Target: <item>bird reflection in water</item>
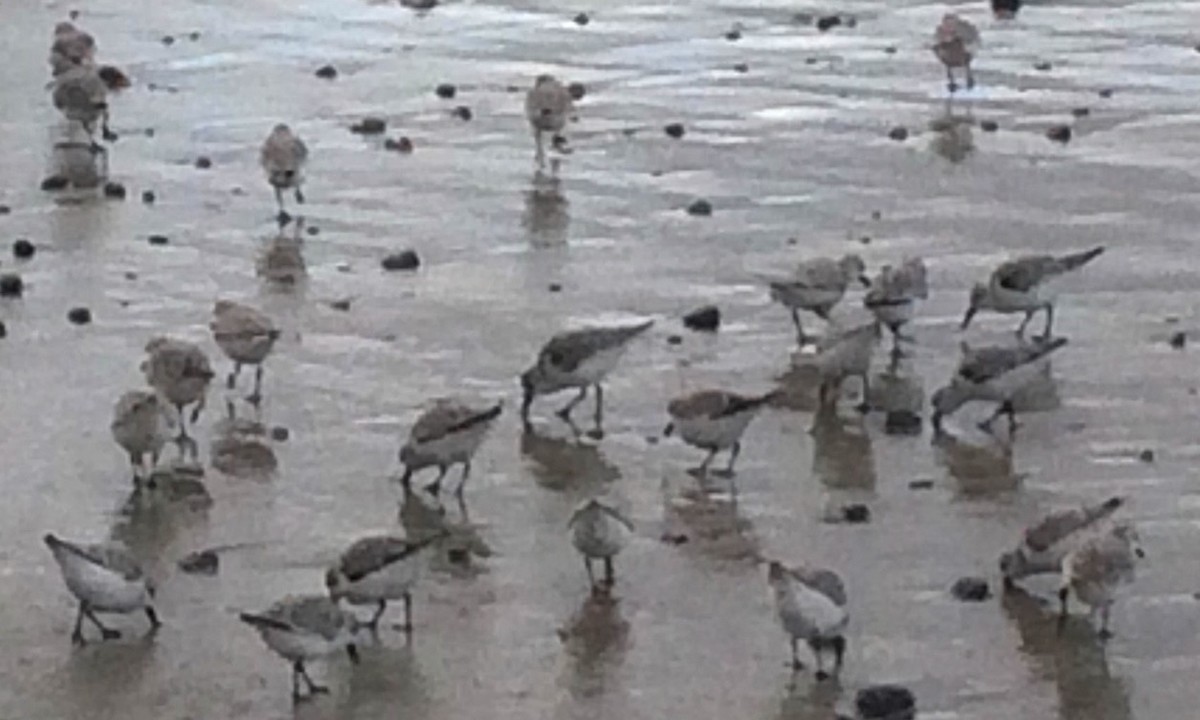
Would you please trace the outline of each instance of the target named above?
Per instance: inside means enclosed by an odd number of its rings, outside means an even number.
[[[216,425],[210,448],[211,463],[214,469],[226,475],[242,478],[269,479],[278,468],[278,460],[272,447],[265,441],[266,427],[259,419],[260,408],[254,408],[254,417],[237,417],[235,404],[228,400],[226,404],[227,417]]]
[[[1124,679],[1112,674],[1106,656],[1104,643],[1098,640],[1094,629],[1085,616],[1071,616],[1060,630],[1057,609],[1052,603],[1015,588],[1002,594],[1002,608],[1019,632],[1021,654],[1029,662],[1031,673],[1040,681],[1053,683],[1058,692],[1058,720],[1129,720],[1132,716],[1129,690]]]
[[[821,682],[811,682],[802,674],[793,674],[786,688],[787,692],[781,703],[778,714],[773,717],[777,720],[831,720],[842,717],[836,713],[835,706],[843,691],[840,680],[837,676]]]
[[[861,418],[849,420],[843,419],[832,404],[818,408],[813,417],[813,424],[809,432],[813,440],[813,472],[824,486],[831,490],[874,491],[877,480],[877,476],[870,437]]]
[[[482,569],[473,564],[474,559],[486,559],[493,555],[492,549],[483,539],[479,526],[470,523],[468,514],[464,512],[453,519],[445,512],[445,508],[429,494],[409,488],[404,490],[404,495],[400,503],[399,520],[407,538],[425,537],[444,532],[449,534],[438,546],[444,550],[430,560],[431,569],[457,576],[472,576],[481,573]]]
[[[664,531],[662,540],[668,544],[679,546],[687,552],[697,552],[710,558],[725,561],[745,561],[758,565],[762,556],[761,543],[755,531],[752,521],[739,515],[738,505],[732,497],[717,497],[696,486],[694,479],[684,475],[675,489],[671,487],[676,483],[666,482],[664,505]]]
[[[604,456],[597,446],[578,441],[543,435],[529,430],[521,434],[520,445],[521,455],[527,458],[530,470],[539,485],[554,490],[591,491],[602,492],[608,484],[620,478],[620,470]]]
[[[289,291],[299,286],[301,290],[307,277],[306,262],[303,253],[303,243],[302,232],[305,222],[301,216],[291,225],[292,231],[282,227],[277,234],[269,239],[259,255],[256,266],[257,274],[271,290]]]
[[[558,632],[568,658],[566,683],[574,700],[584,700],[604,694],[611,679],[612,671],[622,663],[630,643],[630,624],[621,614],[619,600],[604,594],[591,594],[584,601],[579,609]]]
[[[936,154],[953,164],[961,163],[974,152],[975,147],[972,129],[976,122],[969,107],[963,112],[955,112],[953,98],[947,100],[940,114],[929,122],[929,129],[934,135],[930,142],[930,149]]]
[[[561,180],[556,176],[548,175],[539,170],[534,174],[530,189],[525,194],[525,207],[521,222],[528,235],[529,242],[534,248],[566,245],[570,222],[569,203],[562,191]]]
[[[977,445],[966,442],[949,432],[943,429],[935,432],[933,440],[937,460],[959,484],[960,490],[964,495],[977,496],[988,496],[1017,490],[1024,475],[1015,474],[1013,464],[1013,449],[1011,444],[995,441],[987,445]]]

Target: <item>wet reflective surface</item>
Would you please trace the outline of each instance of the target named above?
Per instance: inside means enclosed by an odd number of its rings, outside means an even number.
[[[0,260],[27,283],[24,299],[0,299],[0,477],[6,496],[0,507],[0,718],[348,718],[497,716],[573,718],[750,717],[826,720],[869,682],[907,683],[929,718],[1158,720],[1193,715],[1200,662],[1200,507],[1194,486],[1196,361],[1166,339],[1195,329],[1196,140],[1194,38],[1200,7],[1179,3],[1034,5],[1008,24],[990,20],[981,2],[961,9],[984,33],[975,89],[947,108],[943,75],[926,46],[943,5],[855,2],[856,27],[817,33],[789,3],[583,4],[453,2],[419,13],[393,3],[164,1],[129,12],[126,3],[100,0],[78,20],[135,85],[114,99],[110,175],[130,190],[125,202],[39,192],[60,130],[46,90],[49,33],[69,5],[18,3],[0,9],[6,73],[0,105],[0,241],[29,237],[40,249],[31,261]],[[1056,330],[1071,340],[1053,361],[1059,408],[1024,414],[1015,447],[1004,447],[974,428],[991,408],[973,404],[946,421],[952,436],[886,434],[883,414],[856,415],[854,381],[837,416],[813,415],[811,377],[793,367],[794,327],[752,272],[787,269],[803,256],[860,252],[870,268],[924,255],[932,293],[907,331],[917,339],[899,371],[926,394],[944,383],[956,360],[968,287],[1010,253],[1072,251],[1101,244],[1109,251],[1071,280],[1056,312]],[[290,592],[321,592],[323,567],[360,534],[448,523],[468,562],[437,561],[416,594],[413,642],[388,629],[354,670],[340,657],[315,668],[334,695],[292,710],[286,669],[235,616]],[[258,305],[281,327],[257,416],[239,398],[232,425],[217,381],[197,429],[203,476],[164,461],[164,486],[131,499],[127,459],[107,432],[113,402],[140,382],[143,344],[164,331],[203,344],[220,378],[230,369],[206,330],[218,296]],[[1080,616],[1056,632],[1051,577],[1028,583],[1032,593],[961,606],[946,591],[960,575],[995,575],[996,556],[1048,508],[1125,494],[1150,558],[1113,614],[1114,639],[1102,648]],[[538,401],[535,436],[520,432],[517,375],[558,327],[637,315],[659,318],[606,384],[606,438],[578,441],[550,414],[566,397]],[[505,416],[474,462],[466,516],[413,505],[398,513],[397,446],[425,399],[455,393],[508,398]],[[40,538],[48,530],[70,539],[123,538],[157,579],[162,632],[142,640],[140,618],[114,619],[128,639],[72,651],[73,602]],[[850,591],[850,653],[839,685],[789,677],[787,642],[776,624],[760,557],[836,567]],[[793,393],[750,425],[738,465],[736,504],[725,480],[703,491],[686,472],[703,454],[661,437],[668,398],[709,384],[760,392],[781,379]],[[565,526],[575,502],[601,491],[627,507],[639,530],[618,560],[615,598],[592,600]],[[520,93],[542,71],[587,86],[556,175],[536,173]],[[275,227],[273,197],[257,166],[258,146],[276,121],[288,121],[311,147],[304,230]],[[372,114],[415,145],[407,156],[346,128]],[[981,313],[968,335],[971,343],[1006,342],[1019,318]],[[715,336],[683,331],[679,316],[709,302],[720,306],[724,324]],[[219,548],[220,572],[212,577],[180,573],[176,561],[201,548]],[[384,273],[379,258],[409,246],[423,257],[417,273]],[[868,504],[868,525],[823,523],[828,506]],[[833,313],[847,327],[865,318],[857,289]],[[1074,127],[1069,145],[1050,143],[1043,132],[1059,122]],[[89,306],[95,322],[78,328],[64,319],[71,306]],[[712,217],[690,217],[683,209],[700,196],[713,203]],[[443,81],[459,86],[452,102],[433,93]],[[326,62],[340,70],[333,82],[312,76]],[[661,131],[671,121],[687,128],[677,141]],[[722,37],[738,21],[740,41]]]

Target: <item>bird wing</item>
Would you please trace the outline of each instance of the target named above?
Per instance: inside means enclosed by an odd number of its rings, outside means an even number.
[[[410,432],[410,440],[421,443],[429,442],[466,429],[475,425],[492,420],[500,414],[502,408],[499,404],[485,410],[480,410],[452,400],[444,399],[436,402],[434,406],[420,416]]]
[[[334,602],[324,596],[308,596],[302,598],[283,601],[272,607],[266,616],[290,626],[290,630],[318,634],[327,640],[334,640],[347,622],[345,616]]]
[[[877,336],[879,331],[876,323],[872,322],[848,329],[840,333],[832,333],[818,340],[818,353],[825,353],[844,343],[866,340],[868,336],[873,338]]]
[[[823,594],[838,606],[843,607],[847,604],[847,595],[843,581],[837,573],[827,569],[817,569],[796,568],[788,570],[795,580]]]
[[[361,539],[353,544],[340,558],[340,569],[347,579],[354,582],[393,563],[411,557],[440,537],[436,534],[417,542],[411,542],[405,539],[392,536],[375,536]]]
[[[993,275],[993,282],[1005,289],[1022,292],[1028,292],[1048,278],[1063,273],[1063,267],[1056,258],[1046,255],[1025,257],[1006,262],[997,268]]]
[[[1025,545],[1036,551],[1044,551],[1080,530],[1091,526],[1114,513],[1123,503],[1121,498],[1114,497],[1100,504],[1055,512],[1048,515],[1035,525],[1025,531]]]
[[[600,503],[601,510],[627,527],[632,532],[635,528],[634,523],[618,510],[605,504]]]
[[[574,371],[588,358],[596,353],[622,345],[646,330],[653,324],[652,320],[633,326],[602,328],[591,328],[561,333],[553,337],[543,348],[539,356],[539,364],[546,363],[560,370],[567,372]]]
[[[275,335],[277,331],[271,319],[263,313],[253,308],[241,304],[232,303],[223,306],[214,316],[209,327],[217,338],[251,338]]]
[[[996,378],[1022,365],[1039,359],[1068,343],[1066,338],[1056,338],[1047,342],[1025,343],[1013,347],[993,346],[976,349],[965,349],[958,371],[959,376],[972,383],[983,383]]]
[[[712,418],[717,417],[725,413],[731,399],[731,394],[721,390],[700,390],[671,400],[668,405],[668,412],[672,417],[680,419],[688,419],[702,417]]]
[[[82,546],[66,541],[59,540],[59,545],[68,551],[81,557],[94,564],[120,574],[125,580],[134,581],[143,578],[143,572],[139,564],[123,546],[117,544],[105,543]]]
[[[792,278],[785,283],[791,285],[810,289],[833,290],[844,288],[846,283],[844,273],[836,261],[828,258],[817,258],[799,263]]]

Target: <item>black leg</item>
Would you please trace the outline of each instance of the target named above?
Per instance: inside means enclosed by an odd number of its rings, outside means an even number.
[[[594,428],[592,436],[598,439],[603,437],[603,388],[598,382],[595,386],[596,398],[594,417]]]
[[[327,687],[316,685],[308,674],[304,666],[303,661],[297,661],[295,667],[305,682],[311,695],[320,694],[328,694],[329,690]]]
[[[1010,399],[1001,406],[1001,409],[1008,418],[1010,436],[1016,432],[1018,425],[1016,418],[1015,409]]]
[[[293,663],[293,676],[292,674],[293,688],[292,696],[294,702],[299,701],[303,699],[300,689],[300,675],[302,668],[302,664],[299,660]]]
[[[152,630],[158,629],[162,624],[154,608],[150,606],[146,606],[145,613],[150,623]]]
[[[426,490],[436,498],[440,496],[441,483],[448,470],[448,465],[439,465],[439,474],[435,480],[426,487]]]
[[[1049,340],[1051,337],[1054,314],[1054,308],[1052,304],[1048,304],[1045,306],[1046,322],[1042,336],[1042,340]]]
[[[190,438],[187,433],[186,422],[186,417],[183,404],[176,404],[175,406],[177,410],[180,428],[180,433],[176,441],[185,441]]]
[[[379,622],[386,610],[386,600],[380,600],[378,604],[377,609],[370,620],[366,623],[366,627],[373,631],[377,631]]]
[[[565,422],[571,423],[570,414],[575,407],[586,398],[588,390],[587,386],[583,386],[580,390],[576,397],[569,401],[567,405],[560,409],[556,414]]]
[[[727,474],[731,476],[734,474],[734,467],[741,450],[740,440],[732,445],[728,464],[726,470]]]
[[[791,667],[795,673],[804,669],[804,664],[800,661],[798,649],[799,643],[799,639],[795,637],[791,638],[791,652],[792,656]]]
[[[411,491],[411,480],[414,470],[410,467],[406,465],[404,471],[399,481],[405,491]]]
[[[121,633],[117,630],[108,628],[102,624],[90,608],[82,608],[81,612],[101,631],[103,640],[120,639]]]
[[[808,344],[810,340],[803,329],[798,309],[793,308],[791,312],[793,323],[796,329],[798,344],[801,348]]]
[[[463,462],[463,471],[460,482],[455,494],[461,505],[463,501],[465,484],[469,478],[471,470],[471,462],[469,459]]]
[[[250,396],[246,398],[249,403],[253,405],[258,405],[261,401],[261,387],[263,376],[263,368],[261,364],[256,366],[255,373],[255,379],[254,388]]]
[[[702,477],[706,475],[708,470],[709,465],[716,455],[718,451],[716,448],[710,448],[708,454],[699,466],[689,471],[690,474],[696,477]]]
[[[589,579],[589,583],[592,590],[595,591],[596,585],[592,566],[591,559],[584,555],[585,568]]]
[[[200,399],[197,401],[191,414],[191,422],[194,426],[198,421],[199,417],[206,405],[206,395],[201,395]]]
[[[958,88],[952,70],[948,64],[946,67],[947,81],[947,85],[949,92],[953,93],[957,91]]]
[[[871,407],[869,398],[870,388],[869,374],[865,373],[861,375],[862,385],[862,396],[860,402],[856,408],[860,413],[865,414],[869,413]]]
[[[605,584],[610,590],[615,584],[615,570],[613,560],[611,556],[604,558]]]
[[[823,644],[820,640],[814,639],[809,641],[809,645],[814,657],[816,665],[815,679],[820,681],[827,679],[829,675],[824,671],[822,651]]]
[[[835,656],[835,660],[834,673],[840,673],[843,666],[844,658],[846,647],[846,639],[842,636],[838,636],[832,640]]]
[[[1068,616],[1069,606],[1068,608],[1069,592],[1069,588],[1063,586],[1058,593],[1060,605],[1060,621],[1065,621]]]
[[[85,613],[85,605],[81,603],[78,611],[75,626],[71,638],[73,643],[77,645],[82,645],[86,644],[82,631],[82,625]]]
[[[973,89],[975,85],[975,81],[974,79],[972,70],[969,62],[968,62],[965,69],[966,75],[966,85],[968,89]]]
[[[1033,317],[1034,311],[1027,311],[1023,320],[1017,329],[1016,334],[1018,338],[1023,338],[1025,330],[1027,326]]]
[[[412,597],[411,593],[405,593],[403,600],[404,602],[404,610],[405,620],[403,628],[405,633],[411,635],[413,630],[412,615]]]
[[[297,204],[304,204],[306,201],[305,196],[298,184],[295,188],[294,193]]]
[[[240,373],[241,367],[240,363],[235,362],[233,371],[230,374],[227,379],[227,389],[231,390],[235,389],[237,379]]]

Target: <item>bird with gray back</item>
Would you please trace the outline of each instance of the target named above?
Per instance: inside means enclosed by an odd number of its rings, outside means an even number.
[[[1061,573],[1063,560],[1070,551],[1086,539],[1106,522],[1124,504],[1121,497],[1113,497],[1101,503],[1056,511],[1045,516],[1025,531],[1018,547],[1001,555],[999,565],[1006,589],[1013,589],[1016,581],[1036,574]]]
[[[1049,339],[1052,331],[1055,302],[1059,293],[1061,282],[1067,274],[1082,267],[1103,253],[1105,247],[1097,247],[1086,251],[1056,257],[1048,255],[1025,256],[1003,263],[991,275],[987,283],[977,283],[971,290],[968,306],[960,327],[965,330],[979,310],[991,310],[1003,314],[1024,313],[1024,318],[1016,331],[1018,338],[1022,338],[1026,328],[1035,313],[1041,309],[1047,314],[1042,339]]]
[[[161,623],[151,603],[154,596],[154,587],[138,563],[123,545],[116,543],[81,545],[63,540],[52,534],[46,534],[43,539],[58,564],[67,587],[80,603],[72,638],[75,644],[85,644],[81,623],[86,618],[100,630],[104,640],[121,638],[121,633],[102,624],[95,613],[128,614],[137,611],[144,611],[153,629],[157,629]]]
[[[279,211],[278,220],[281,225],[288,223],[291,217],[284,209],[283,191],[292,189],[295,200],[299,205],[305,202],[302,186],[305,178],[303,173],[308,157],[308,148],[287,124],[276,124],[260,149],[260,164],[275,194]]]
[[[821,339],[814,362],[819,374],[818,404],[823,406],[836,401],[845,378],[859,377],[862,383],[861,400],[857,408],[863,414],[870,410],[869,398],[870,386],[869,376],[872,358],[881,333],[881,326],[877,320]]]
[[[218,300],[215,304],[210,329],[218,346],[234,363],[234,368],[227,380],[227,389],[234,390],[243,365],[255,366],[255,380],[253,392],[245,399],[256,406],[261,400],[261,386],[263,375],[263,363],[272,350],[280,332],[269,317],[253,307],[227,300]]]
[[[586,398],[589,388],[594,388],[596,396],[592,438],[603,437],[603,392],[601,383],[615,367],[633,340],[651,327],[655,321],[648,320],[634,326],[594,327],[560,333],[551,338],[540,350],[534,365],[520,376],[523,393],[521,416],[527,433],[532,431],[529,412],[535,396],[555,393],[565,389],[578,388],[578,395],[556,413],[561,419],[575,429],[569,413]]]
[[[96,42],[93,36],[77,27],[73,23],[65,21],[55,25],[49,59],[52,70],[56,75],[72,66],[95,65]]]
[[[1132,525],[1123,523],[1115,526],[1107,532],[1090,538],[1068,554],[1063,560],[1060,590],[1060,620],[1064,621],[1068,615],[1068,599],[1071,594],[1088,607],[1090,619],[1100,615],[1099,636],[1104,640],[1112,636],[1109,627],[1111,610],[1120,587],[1134,582],[1136,562],[1145,557],[1138,534]]]
[[[1048,373],[1051,354],[1068,343],[1065,337],[1046,341],[1038,341],[1010,346],[990,346],[974,349],[965,343],[961,345],[962,356],[959,366],[949,384],[935,392],[930,401],[934,411],[931,420],[936,432],[941,432],[943,418],[972,400],[996,402],[997,410],[986,420],[979,424],[980,429],[991,432],[994,421],[1002,415],[1008,415],[1010,435],[1016,428],[1015,409],[1012,403],[1013,397],[1032,382]]]
[[[925,264],[921,258],[910,258],[894,269],[891,265],[884,265],[872,281],[864,299],[864,306],[873,313],[877,320],[889,329],[893,337],[893,357],[897,359],[901,356],[900,341],[912,339],[901,334],[902,327],[913,319],[919,302],[928,298],[928,289]]]
[[[400,461],[405,467],[400,482],[408,490],[413,474],[428,467],[438,467],[438,477],[426,489],[437,498],[440,493],[442,480],[452,465],[461,463],[463,467],[462,477],[455,492],[460,508],[464,508],[464,487],[470,475],[472,459],[503,410],[501,403],[483,407],[452,398],[440,398],[419,416],[399,454]]]
[[[971,63],[981,43],[979,31],[973,24],[952,13],[946,13],[935,30],[932,50],[945,68],[947,76],[947,86],[951,93],[957,92],[958,87],[953,71],[960,68],[964,70],[967,89],[972,89],[975,83],[971,67]]]
[[[52,100],[55,107],[69,122],[75,122],[81,125],[94,145],[98,145],[95,141],[95,133],[98,125],[104,140],[112,142],[118,138],[109,127],[108,89],[96,68],[91,65],[76,65],[68,63],[55,77],[52,90]]]
[[[763,408],[778,397],[778,393],[772,392],[757,396],[748,396],[717,389],[706,389],[689,393],[671,400],[667,408],[670,421],[664,430],[664,436],[669,436],[675,432],[689,445],[709,451],[701,465],[690,472],[698,476],[707,474],[709,464],[720,451],[729,450],[730,456],[727,469],[713,473],[726,477],[733,477],[734,466],[741,449],[741,439],[751,422]]]
[[[566,87],[552,75],[542,74],[537,77],[533,86],[527,93],[525,99],[525,113],[535,139],[535,159],[540,169],[545,167],[544,135],[549,133],[552,137],[562,132],[573,109],[572,96]]]
[[[173,422],[162,400],[156,392],[143,390],[132,390],[123,394],[115,405],[110,427],[113,438],[128,454],[133,470],[133,480],[135,488],[150,483],[163,447],[170,438],[170,432]],[[148,459],[149,467],[145,464]]]
[[[568,523],[573,545],[583,557],[592,592],[610,592],[615,583],[614,557],[625,547],[634,528],[633,523],[615,508],[600,499],[592,498],[581,503],[572,515]],[[605,574],[602,585],[597,585],[592,566],[594,560],[603,560]]]
[[[798,342],[802,346],[814,341],[804,330],[799,316],[800,309],[811,312],[829,323],[831,310],[842,298],[851,282],[858,281],[864,286],[869,286],[870,282],[866,276],[865,264],[858,255],[848,254],[839,259],[817,258],[804,261],[798,264],[791,276],[784,278],[762,277],[769,285],[771,298],[789,309],[797,332]]]
[[[148,342],[145,349],[148,356],[141,365],[147,383],[177,409],[180,433],[176,440],[182,444],[190,444],[193,456],[197,454],[196,446],[188,434],[184,408],[195,403],[190,422],[196,423],[206,403],[207,389],[214,375],[207,356],[199,346],[191,342],[169,337],[156,337]]]
[[[352,544],[326,572],[325,583],[330,596],[335,602],[344,599],[355,605],[377,605],[377,611],[364,626],[375,631],[389,600],[403,600],[405,610],[405,621],[402,628],[407,635],[412,633],[412,591],[422,572],[426,560],[424,550],[447,535],[445,530],[414,541],[389,535],[366,536]]]
[[[828,677],[824,667],[822,650],[829,649],[835,653],[834,674],[839,673],[843,665],[846,643],[844,635],[850,619],[846,607],[847,598],[844,583],[836,573],[828,569],[788,568],[775,560],[769,563],[768,582],[774,593],[778,620],[791,641],[791,666],[794,671],[800,671],[805,667],[799,658],[798,647],[800,640],[808,643],[817,664],[816,679],[822,680]]]
[[[240,619],[258,631],[264,642],[270,649],[292,664],[293,701],[298,701],[329,692],[328,688],[315,684],[308,674],[305,665],[307,661],[328,656],[344,650],[355,664],[359,661],[356,643],[360,628],[352,614],[342,609],[329,597],[318,595],[284,597],[262,613],[240,613]],[[308,696],[301,694],[300,680],[307,684]]]

